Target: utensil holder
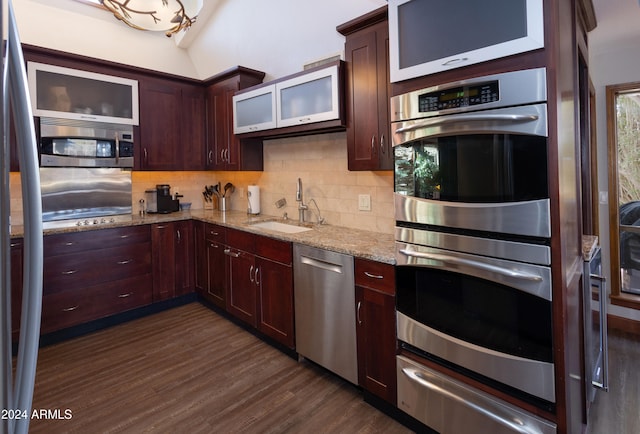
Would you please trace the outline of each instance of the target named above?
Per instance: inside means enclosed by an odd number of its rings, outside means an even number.
[[[219,200],[219,210],[223,212],[226,212],[230,206],[230,201],[226,200],[228,199],[224,197],[221,197]]]

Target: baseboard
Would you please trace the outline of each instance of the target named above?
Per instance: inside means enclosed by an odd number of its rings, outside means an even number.
[[[607,317],[607,324],[608,330],[613,331],[629,333],[640,337],[640,321],[636,321],[631,319],[626,318],[608,314]]]

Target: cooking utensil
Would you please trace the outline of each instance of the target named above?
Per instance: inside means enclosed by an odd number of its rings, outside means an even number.
[[[227,198],[227,193],[229,190],[233,190],[230,192],[233,193],[233,191],[234,187],[232,183],[228,182],[229,183],[225,184],[224,189],[223,197]]]

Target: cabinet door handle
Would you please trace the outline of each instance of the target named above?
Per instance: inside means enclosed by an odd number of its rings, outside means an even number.
[[[372,135],[371,140],[371,146],[373,152],[375,149],[375,135]]]
[[[304,118],[299,119],[299,122],[308,122],[312,119],[308,117]]]
[[[214,248],[218,248],[220,247],[216,244],[212,243],[210,243],[210,247]]]
[[[384,279],[384,276],[380,275],[371,274],[371,273],[365,271],[364,273],[366,277],[377,279]]]
[[[251,283],[254,283],[254,279],[253,274],[254,267],[253,264],[250,268],[249,273],[249,278]]]
[[[146,163],[148,160],[148,153],[146,148],[143,148],[143,161]]]
[[[382,154],[386,154],[386,152],[384,142],[384,134],[381,134],[380,137],[380,146],[381,152]]]
[[[125,260],[117,261],[118,266],[119,265],[125,265],[130,263],[133,262],[133,259],[127,259],[129,260]]]
[[[78,309],[79,307],[79,305],[76,305],[72,307],[64,308],[61,310],[64,312],[70,312]]]
[[[259,269],[257,266],[255,269],[254,277],[255,283],[258,287],[260,284],[260,282],[258,278],[259,273]]]
[[[74,274],[79,270],[67,270],[69,271],[65,271],[61,272],[61,274],[66,275],[70,275]]]
[[[119,293],[118,298],[127,298],[131,296],[132,294],[133,296],[133,292],[129,292],[127,293],[120,294]]]
[[[220,158],[223,163],[225,161],[224,157],[225,151],[225,149],[222,149],[220,153]]]
[[[357,306],[357,310],[356,315],[358,324],[361,325],[362,323],[362,321],[360,317],[360,314],[362,303],[361,301],[358,301]]]
[[[213,152],[211,149],[208,154],[208,162],[211,163],[213,162]]]
[[[179,228],[177,231],[176,229],[177,239],[178,244],[182,243],[181,242],[181,234]]]

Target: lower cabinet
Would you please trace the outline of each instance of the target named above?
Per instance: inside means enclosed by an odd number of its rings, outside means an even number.
[[[96,231],[49,235],[44,238],[43,294],[41,332],[48,333],[152,303],[151,240],[149,225],[123,228],[102,229]]]
[[[191,292],[193,288],[193,232],[190,221],[178,221],[151,225],[153,276],[153,302],[168,299]]]
[[[396,406],[396,355],[397,349],[395,307],[395,271],[392,265],[356,258],[355,264],[357,340],[358,352],[358,378],[360,386],[369,392]]]
[[[200,295],[213,304],[223,309],[226,309],[226,284],[227,278],[225,249],[226,229],[218,225],[198,221],[194,221],[195,266],[195,289]]]
[[[290,348],[295,347],[293,300],[292,247],[291,243],[232,229],[227,229],[227,247],[224,251],[227,258],[227,274],[226,308],[228,312],[278,342]]]

